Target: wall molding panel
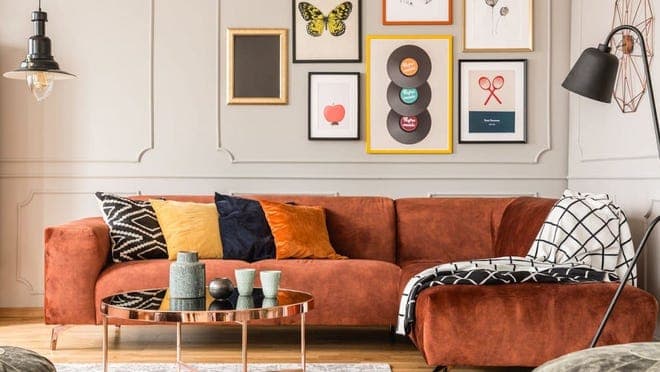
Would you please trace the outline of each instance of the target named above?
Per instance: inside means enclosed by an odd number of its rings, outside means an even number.
[[[658,244],[658,234],[660,231],[660,226],[656,226],[656,227],[649,239],[646,247],[641,257],[643,274],[642,281],[643,279],[643,288],[650,290],[659,290],[657,280],[651,280],[649,266],[650,268],[650,262],[652,264],[660,259],[660,254],[658,254],[656,249]],[[653,198],[649,201],[649,205],[647,211],[644,215],[645,224],[644,229],[647,229],[654,218],[660,215],[660,199]],[[640,239],[637,243],[636,248],[639,248]]]
[[[486,192],[482,193],[458,193],[460,194],[452,193],[442,193],[434,192],[428,194],[428,197],[433,198],[463,198],[467,197],[470,198],[474,197],[485,198],[502,198],[525,197],[539,197],[540,193],[539,192],[519,193],[511,192],[513,193],[490,193]]]
[[[587,99],[573,95],[571,98],[575,113],[576,127],[577,137],[576,146],[579,159],[579,162],[583,163],[636,160],[649,159],[657,159],[654,146],[652,149],[654,153],[647,155],[630,155],[611,153],[603,155],[591,153],[585,148],[588,140],[597,138],[602,140],[602,136],[589,135],[584,132],[585,118],[582,112]],[[600,19],[593,14],[593,8],[585,8],[587,0],[577,0],[572,16],[580,20],[572,23],[579,28],[576,30],[577,36],[572,43],[576,43],[573,47],[573,52],[576,53],[583,48],[587,46],[592,46],[584,41],[585,33],[594,31],[584,25],[592,25],[587,20]],[[638,113],[642,116],[645,123],[650,121],[650,111],[648,107],[648,96],[645,92],[640,108],[636,113],[628,114],[623,114],[616,108],[615,114],[621,119],[619,124],[625,125],[627,120],[636,121]],[[607,6],[600,0],[598,5],[613,12],[613,1],[607,1]],[[618,106],[613,102],[610,107],[606,107],[607,110]],[[616,151],[616,146],[611,146],[609,149]],[[652,69],[656,66],[655,59],[651,67]],[[571,60],[576,60],[578,56],[576,54]],[[606,30],[602,30],[604,39]],[[600,113],[604,115],[609,115],[609,113]],[[596,42],[603,42],[600,39]],[[589,118],[591,121],[595,118]],[[650,124],[647,128],[651,128]]]
[[[94,198],[94,191],[56,191],[40,190],[38,191],[31,191],[25,199],[17,203],[16,212],[17,223],[16,226],[15,254],[16,258],[16,281],[27,288],[29,295],[34,296],[38,296],[43,295],[43,258],[38,262],[24,260],[24,256],[38,251],[38,256],[43,257],[43,243],[37,246],[33,246],[27,243],[29,235],[33,241],[36,233],[39,237],[38,241],[43,242],[43,233],[44,225],[35,225],[34,221],[26,219],[27,209],[31,207],[35,200],[43,197],[60,198],[79,196],[90,198]],[[140,194],[140,192],[114,192],[118,195],[135,195]],[[26,266],[30,268],[29,273]],[[99,211],[94,214],[98,215]]]
[[[548,86],[548,92],[546,100],[547,123],[546,124],[546,146],[539,151],[534,158],[533,163],[539,163],[541,156],[552,149],[552,122],[553,118],[552,111],[552,96],[550,87],[552,83],[552,61],[553,53],[552,42],[553,28],[552,24],[553,20],[552,13],[552,5],[551,1],[548,1],[546,10],[548,15],[547,36],[548,53],[547,62],[546,79]]]
[[[110,158],[102,158],[92,155],[83,157],[77,156],[40,156],[0,156],[0,163],[33,163],[37,164],[52,163],[118,163],[140,163],[146,153],[154,149],[155,140],[154,135],[155,126],[154,119],[154,74],[155,0],[142,0],[149,8],[146,21],[148,25],[148,32],[145,36],[148,54],[147,91],[147,120],[139,122],[139,125],[144,125],[148,127],[148,134],[144,139],[144,143],[131,150],[127,150],[124,156]],[[56,84],[55,91],[47,101],[40,103],[32,102],[33,98],[26,93],[21,99],[28,100],[28,111],[42,111],[44,116],[48,116],[59,111],[57,107],[58,101],[77,96],[81,92],[72,92],[73,88],[67,84],[80,84],[81,79],[88,79],[90,75],[83,75],[69,82]],[[66,0],[59,0],[59,7],[68,9],[57,9],[56,15],[50,15],[50,23],[66,21],[55,18],[60,17],[60,13],[77,14],[73,9],[78,9],[79,5],[73,3],[69,4]],[[93,45],[105,49],[109,45],[126,43],[129,39],[117,33],[119,39],[102,43],[92,43],[85,41],[86,46]],[[62,49],[62,44],[67,45],[61,37],[53,36],[55,52]],[[126,138],[134,135],[135,131],[129,128],[125,134]],[[127,76],[127,81],[122,82],[122,86],[130,87],[132,82]],[[88,136],[104,137],[104,133],[87,133]],[[44,126],[57,126],[59,122],[44,122]],[[57,137],[51,136],[47,141],[59,141]],[[84,2],[85,6],[80,8],[89,9],[90,2]],[[109,101],[102,104],[109,107],[115,102]],[[54,0],[50,7],[54,8],[57,4]],[[116,131],[116,127],[102,129]],[[124,109],[121,107],[117,107],[115,111]],[[88,35],[98,36],[94,32]],[[68,138],[60,135],[59,139]],[[105,56],[112,60],[113,56]],[[132,56],[128,58],[136,58],[139,56]],[[68,94],[67,97],[58,96]],[[129,4],[128,1],[121,4]],[[84,128],[85,124],[80,125]]]

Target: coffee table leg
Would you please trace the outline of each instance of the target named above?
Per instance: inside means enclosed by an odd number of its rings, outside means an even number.
[[[301,361],[302,371],[305,372],[306,370],[306,351],[305,330],[305,313],[301,313],[301,320],[300,324],[301,332]]]
[[[176,355],[177,371],[180,371],[181,363],[182,363],[181,356],[181,340],[182,326],[181,322],[177,322],[176,327]]]
[[[247,372],[248,371],[247,350],[247,321],[243,321],[245,322],[241,322],[242,330],[242,358],[243,372]]]
[[[103,315],[103,337],[102,341],[103,357],[103,371],[106,372],[108,371],[108,323],[107,316]]]

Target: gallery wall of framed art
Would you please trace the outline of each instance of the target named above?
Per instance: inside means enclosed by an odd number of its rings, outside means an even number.
[[[351,150],[335,153],[340,159],[351,152],[368,162],[379,157],[374,155],[422,155],[446,155],[446,159],[477,158],[480,149],[497,146],[505,149],[503,157],[515,162],[514,154],[522,154],[529,148],[542,146],[538,139],[548,132],[538,130],[539,93],[527,89],[528,83],[535,84],[550,75],[542,72],[550,68],[547,47],[549,19],[534,20],[534,12],[541,13],[552,7],[541,0],[381,0],[369,2],[362,0],[286,0],[291,39],[288,67],[292,75],[286,79],[291,98],[285,105],[291,109],[269,109],[269,114],[288,135],[280,146],[292,150],[302,138],[307,139],[304,148],[331,148],[333,140],[339,147]],[[482,73],[482,86],[463,75],[480,63],[483,68],[473,73]],[[267,11],[283,15],[279,8],[269,3]],[[281,20],[270,18],[272,26],[281,24]],[[331,102],[335,96],[342,103]],[[541,34],[533,32],[541,26]],[[475,106],[481,98],[481,107]],[[280,6],[286,2],[277,0]]]

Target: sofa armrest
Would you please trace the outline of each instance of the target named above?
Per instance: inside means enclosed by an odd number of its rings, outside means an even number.
[[[46,324],[95,324],[95,285],[101,271],[108,261],[110,245],[109,230],[101,217],[82,219],[57,226],[47,227],[44,232],[45,252],[45,283],[44,312]]]

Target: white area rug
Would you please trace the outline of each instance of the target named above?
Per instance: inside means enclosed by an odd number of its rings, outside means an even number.
[[[305,369],[309,372],[391,372],[390,365],[383,363],[308,363]],[[175,363],[109,363],[109,372],[168,372],[177,370]],[[95,372],[103,370],[101,363],[56,363],[55,365],[58,372]],[[193,363],[187,364],[200,372],[242,372],[242,365],[238,364],[218,364]],[[290,369],[300,369],[300,364],[249,364],[249,372],[257,372],[276,371]],[[184,371],[187,369],[183,368],[180,370]]]

